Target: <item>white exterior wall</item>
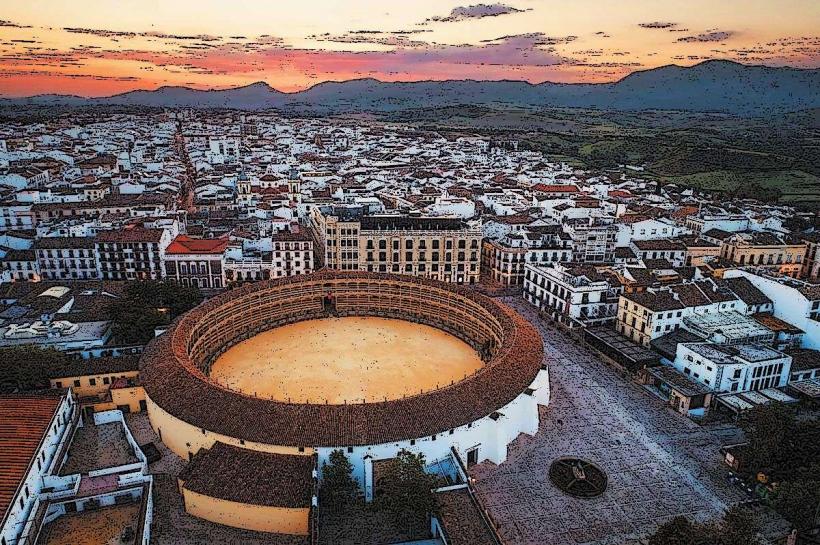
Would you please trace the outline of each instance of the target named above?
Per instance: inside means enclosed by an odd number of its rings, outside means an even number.
[[[783,353],[782,357],[758,362],[750,362],[738,357],[733,358],[736,362],[718,364],[706,357],[692,350],[684,343],[680,343],[677,347],[676,357],[673,364],[676,369],[717,392],[741,393],[746,391],[764,389],[760,384],[756,388],[754,382],[762,378],[773,376],[762,371],[760,377],[754,377],[755,369],[781,365],[781,370],[773,384],[767,387],[783,387],[788,383],[791,365],[791,357]]]
[[[506,461],[508,444],[522,433],[533,435],[537,432],[539,424],[538,405],[545,405],[549,403],[550,396],[548,370],[542,368],[531,385],[532,394],[522,393],[511,402],[497,411],[503,415],[496,420],[488,415],[472,423],[455,428],[450,432],[439,433],[434,439],[430,436],[391,443],[352,447],[351,453],[346,446],[316,448],[319,468],[328,461],[331,451],[338,449],[345,453],[353,467],[353,475],[362,487],[368,500],[373,498],[372,461],[394,458],[403,449],[411,452],[424,454],[427,464],[451,455],[451,447],[455,448],[461,458],[466,461],[468,451],[478,448],[478,462],[487,461],[497,464]]]
[[[43,476],[55,472],[60,461],[54,458],[65,441],[69,440],[71,436],[73,411],[76,405],[73,397],[66,396],[63,400],[50,424],[47,434],[43,439],[25,478],[19,487],[9,507],[6,518],[0,531],[0,536],[7,545],[14,545],[17,541],[24,529],[43,488]],[[28,489],[28,495],[24,492]],[[21,508],[21,498],[23,502]]]
[[[770,299],[774,302],[774,316],[783,320],[806,332],[801,343],[801,348],[807,348],[820,351],[820,321],[809,318],[813,303],[794,288],[771,279],[756,275],[745,270],[733,269],[725,272],[724,277],[729,278],[742,276],[747,278]]]
[[[629,240],[622,244],[622,233],[619,233],[618,246],[626,246],[630,240],[648,240],[669,238],[673,238],[681,234],[690,232],[689,230],[670,222],[666,222],[653,219],[649,219],[638,222],[636,222],[628,226]]]

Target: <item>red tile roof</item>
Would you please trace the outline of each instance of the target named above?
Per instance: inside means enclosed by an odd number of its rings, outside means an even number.
[[[171,243],[166,250],[166,254],[222,254],[230,241],[226,238],[210,239],[198,239],[192,238],[186,235],[178,235]]]
[[[314,457],[309,455],[290,455],[257,451],[217,442],[209,449],[200,449],[191,461],[183,470],[179,477],[184,483],[184,488],[203,495],[245,504],[291,508],[309,508],[311,504],[313,484]]]
[[[38,452],[39,446],[62,400],[62,395],[47,394],[39,395],[13,394],[0,396],[0,515],[0,520],[4,519],[19,486],[26,475],[30,464]]]
[[[578,187],[574,185],[568,185],[564,184],[560,185],[549,185],[541,183],[534,185],[531,189],[536,192],[553,193],[576,193],[580,191]]]
[[[511,402],[530,386],[541,368],[544,352],[541,337],[533,325],[501,302],[480,295],[470,288],[419,277],[350,271],[325,271],[252,283],[213,298],[178,318],[167,332],[151,341],[141,356],[140,375],[147,397],[175,417],[194,426],[239,439],[284,446],[347,446],[381,444],[434,435],[479,420]],[[502,340],[495,354],[479,371],[452,385],[400,399],[364,403],[334,404],[293,403],[259,398],[228,389],[211,381],[188,352],[188,340],[197,324],[211,314],[225,309],[232,301],[269,295],[273,291],[282,303],[295,292],[307,302],[309,297],[321,307],[321,289],[331,281],[337,290],[375,289],[382,282],[405,283],[408,296],[422,297],[433,290],[450,292],[453,301],[466,300],[479,306],[497,321]],[[326,316],[323,310],[309,311],[299,310],[298,319]],[[350,309],[367,316],[373,312],[365,303]],[[406,320],[401,310],[391,316]],[[206,410],[202,407],[220,407],[218,411]]]

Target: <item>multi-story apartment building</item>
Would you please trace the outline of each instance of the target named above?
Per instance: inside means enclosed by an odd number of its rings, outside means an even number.
[[[119,230],[103,231],[99,232],[95,238],[95,250],[99,266],[100,278],[108,280],[157,280],[164,277],[163,263],[165,251],[171,241],[171,236],[169,230],[146,228],[131,225]]]
[[[554,226],[532,227],[522,232],[510,232],[496,240],[485,239],[482,245],[482,267],[484,274],[494,281],[506,286],[521,285],[524,281],[525,264],[544,266],[554,263],[565,263],[572,260],[572,249],[569,238],[561,229],[559,224]]]
[[[164,195],[149,194],[131,195],[108,195],[100,200],[59,203],[38,203],[30,206],[30,224],[34,226],[44,222],[73,218],[98,218],[107,214],[111,214],[123,216],[150,215],[157,216],[172,208],[172,199]]]
[[[34,217],[32,213],[32,204],[11,203],[0,205],[0,232],[12,230],[19,230],[32,229],[34,226]]]
[[[806,254],[806,245],[803,241],[766,232],[739,232],[721,241],[721,256],[740,266],[754,266],[761,267],[780,274],[796,278],[800,276]]]
[[[314,241],[304,233],[282,231],[274,234],[271,238],[270,248],[259,249],[250,247],[244,248],[240,245],[233,245],[226,248],[224,261],[225,273],[225,279],[227,283],[270,279],[309,273],[314,271]]]
[[[685,253],[684,266],[700,266],[720,256],[720,246],[705,240],[696,236],[681,236],[676,239],[684,245],[685,249]]]
[[[177,282],[184,286],[190,286],[211,289],[225,287],[224,266],[224,254],[229,242],[228,238],[210,239],[197,239],[184,235],[178,235],[166,248],[164,256],[164,269],[166,278]]]
[[[810,281],[816,281],[820,280],[820,233],[814,231],[813,233],[805,234],[801,236],[806,245],[806,253],[801,273],[801,277]]]
[[[636,240],[631,243],[630,247],[639,258],[644,260],[651,259],[665,259],[674,267],[679,267],[685,265],[686,247],[682,242],[669,239],[649,239],[647,240]]]
[[[726,271],[725,277],[730,278],[745,277],[759,290],[774,303],[773,316],[797,328],[805,333],[801,340],[801,348],[820,350],[820,284],[796,280],[788,277],[768,275],[763,271],[751,272],[747,270],[736,269]]]
[[[314,208],[311,212],[310,220],[323,254],[325,266],[338,269],[396,273],[420,276],[461,284],[473,284],[479,281],[481,261],[481,242],[482,236],[480,224],[451,218],[392,216],[368,216],[361,213],[352,214],[350,209],[325,209]]]
[[[683,319],[696,313],[700,314],[737,311],[745,312],[747,305],[726,287],[717,285],[713,280],[708,280],[671,286],[659,289],[649,289],[645,291],[620,294],[618,306],[618,314],[615,327],[617,331],[637,343],[648,347],[651,340],[677,329],[682,325]]]
[[[715,229],[730,232],[735,232],[749,229],[750,225],[750,219],[746,216],[742,214],[736,214],[721,212],[716,213],[708,212],[704,212],[693,215],[687,216],[685,220],[685,226],[697,234],[704,233],[710,230]]]
[[[37,282],[41,280],[40,271],[35,250],[31,249],[13,249],[8,251],[2,261],[3,267],[8,273],[10,281],[28,281]]]
[[[36,241],[33,246],[36,255],[37,265],[41,278],[45,280],[81,280],[98,278],[98,265],[94,245],[94,239],[90,237],[45,237]]]
[[[4,425],[0,427],[0,441],[4,446],[5,462],[0,469],[0,542],[7,545],[22,542],[27,527],[34,517],[49,476],[58,470],[79,415],[76,399],[70,390],[62,392],[52,390],[45,394],[13,394],[0,396],[0,417]]]
[[[524,298],[552,319],[571,328],[599,325],[613,322],[617,314],[618,297],[622,287],[615,274],[601,271],[590,265],[557,264],[545,266],[538,266],[527,264],[525,268],[524,283]]]
[[[569,234],[572,240],[573,252],[573,260],[577,262],[596,263],[607,263],[614,262],[614,256],[619,228],[611,218],[603,218],[591,217],[566,220],[564,224],[565,231]]]

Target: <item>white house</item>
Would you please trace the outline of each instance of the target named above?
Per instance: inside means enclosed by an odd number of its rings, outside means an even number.
[[[727,392],[738,393],[785,386],[789,381],[792,357],[763,345],[746,344],[730,346],[711,343],[679,343],[673,365],[679,371],[719,393]]]

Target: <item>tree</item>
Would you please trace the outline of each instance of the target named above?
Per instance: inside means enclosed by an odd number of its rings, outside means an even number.
[[[351,463],[341,450],[337,449],[331,452],[329,456],[329,463],[325,462],[322,466],[322,498],[332,510],[342,510],[356,497],[358,490],[358,484],[352,476],[353,468]]]
[[[695,523],[683,516],[678,516],[659,527],[649,539],[649,545],[756,545],[760,543],[757,536],[761,526],[752,514],[740,507],[735,506],[728,510],[721,521],[717,523]]]
[[[739,422],[745,433],[748,443],[745,453],[746,463],[752,473],[763,471],[769,472],[783,460],[795,423],[794,412],[784,404],[778,403],[773,403],[754,407],[742,415]]]
[[[784,405],[774,403],[753,408],[740,421],[749,442],[747,457],[747,462],[753,474],[764,470],[770,477],[770,481],[777,484],[770,505],[795,526],[800,532],[815,528],[819,522],[816,518],[820,509],[820,419],[814,418],[797,420],[793,411]]]
[[[760,530],[760,521],[750,511],[739,506],[734,506],[725,513],[722,524],[719,529],[719,535],[718,537],[723,545],[759,545],[759,541],[757,535]]]
[[[798,531],[805,532],[816,528],[820,522],[817,517],[820,513],[820,463],[815,463],[812,467],[799,471],[791,480],[780,483],[771,505],[790,522]]]
[[[432,490],[436,483],[436,478],[425,471],[425,458],[423,454],[414,454],[402,448],[397,456],[388,462],[381,473],[378,484],[380,492],[375,499],[376,506],[389,512],[401,523],[408,523],[433,511],[436,506],[436,499]]]
[[[695,529],[690,520],[683,516],[677,516],[660,526],[655,533],[649,539],[649,545],[694,545],[695,533]]]
[[[22,391],[49,388],[49,379],[52,373],[65,367],[70,359],[63,353],[52,348],[41,348],[35,345],[23,345],[0,349],[0,391]]]
[[[153,338],[155,328],[169,324],[172,319],[196,306],[203,298],[198,288],[183,286],[171,282],[137,281],[127,285],[121,298],[112,303],[109,310],[113,325],[113,333],[118,342],[129,344],[145,344]]]

